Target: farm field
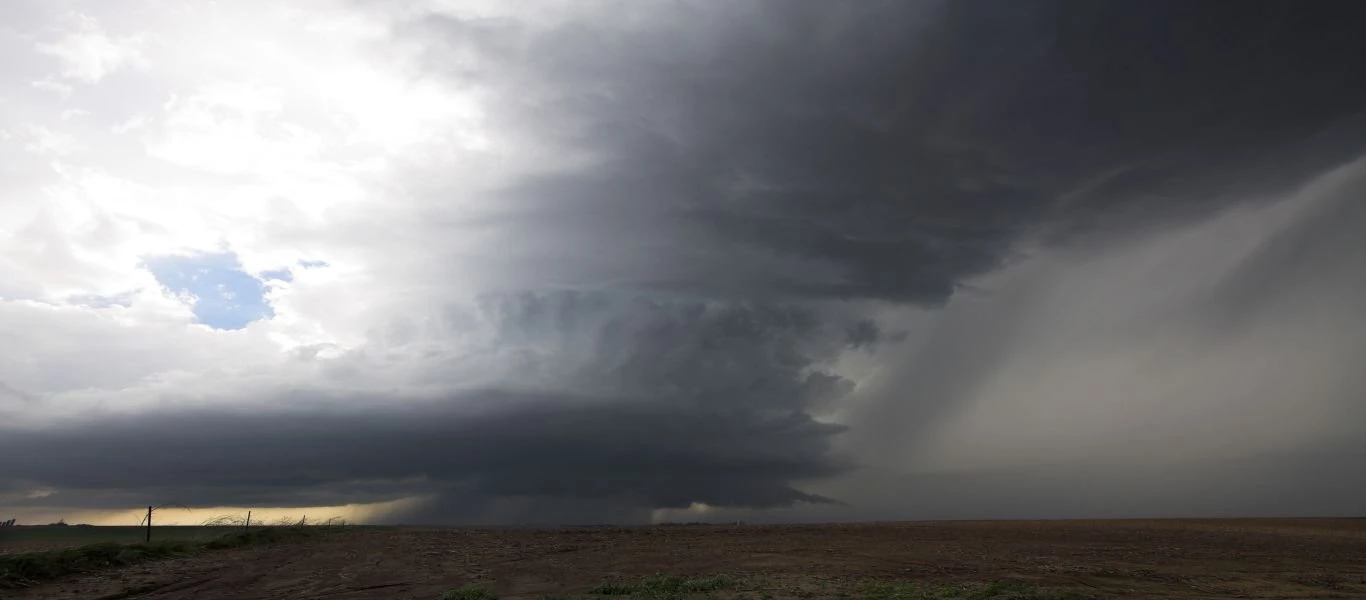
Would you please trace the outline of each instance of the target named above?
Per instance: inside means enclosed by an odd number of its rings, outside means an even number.
[[[466,589],[445,597],[461,600],[487,599],[489,591],[503,598],[708,598],[762,600],[782,598],[840,598],[880,600],[928,598],[1366,598],[1366,519],[1224,520],[1009,521],[807,525],[665,526],[631,528],[495,529],[363,528],[273,544],[215,551],[68,578],[18,590],[2,590],[14,598],[204,598],[412,598],[436,600],[451,590]]]
[[[146,529],[141,526],[61,526],[44,525],[40,526],[20,526],[0,529],[0,555],[21,552],[38,551],[101,543],[135,543],[145,541]],[[155,526],[153,530],[153,541],[173,540],[196,541],[209,540],[233,531],[240,531],[240,527],[210,526]]]

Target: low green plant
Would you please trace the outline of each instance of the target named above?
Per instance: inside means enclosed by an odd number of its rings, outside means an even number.
[[[208,541],[203,544],[206,549],[223,549],[263,543],[271,543],[315,535],[317,530],[310,527],[264,527],[248,531],[230,533]]]
[[[101,568],[131,564],[185,554],[192,550],[192,545],[184,541],[167,541],[161,542],[131,544],[101,543],[75,548],[0,556],[0,588],[29,581],[38,581]]]
[[[590,593],[613,596],[626,596],[650,598],[669,598],[728,589],[732,588],[737,584],[732,577],[725,575],[714,575],[703,577],[689,578],[677,575],[660,574],[645,578],[636,583],[612,582],[602,584],[593,589]]]
[[[248,532],[235,532],[204,542],[184,540],[171,540],[129,544],[106,542],[65,549],[4,555],[0,555],[0,588],[23,586],[35,582],[101,569],[164,559],[208,549],[230,548],[260,543],[267,543],[312,535],[312,531],[296,528],[266,527]]]
[[[459,588],[446,591],[440,596],[440,600],[497,600],[498,596],[495,592],[483,586],[476,584],[469,584]]]
[[[862,587],[859,597],[865,600],[1079,600],[1087,597],[1074,592],[1042,589],[1018,582],[996,581],[984,584],[974,584],[943,586],[925,585],[901,581],[880,581],[867,584]]]
[[[898,581],[887,581],[867,584],[862,588],[860,597],[866,600],[920,600],[934,597],[926,595],[925,589],[910,583]]]

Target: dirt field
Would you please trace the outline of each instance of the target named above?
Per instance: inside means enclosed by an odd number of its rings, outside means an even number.
[[[535,530],[405,529],[365,530],[327,535],[306,541],[215,552],[70,579],[23,590],[2,590],[17,598],[338,598],[440,598],[443,592],[471,583],[483,583],[506,599],[587,594],[605,581],[632,582],[658,572],[690,576],[729,574],[741,584],[714,596],[728,598],[917,598],[885,582],[906,582],[929,589],[999,580],[1016,582],[1050,592],[1072,590],[1080,597],[1177,598],[1366,598],[1366,519],[1320,520],[1198,520],[922,523],[794,526],[663,526],[646,528]]]
[[[99,543],[136,543],[145,540],[146,530],[142,526],[21,526],[0,529],[0,555],[62,548]],[[153,528],[153,540],[175,540],[198,541],[212,539],[231,531],[237,531],[238,527],[206,526],[158,526]]]

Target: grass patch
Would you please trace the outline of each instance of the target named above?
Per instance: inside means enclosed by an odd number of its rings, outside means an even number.
[[[66,549],[5,555],[0,555],[0,588],[22,587],[38,582],[91,571],[181,556],[208,549],[221,549],[300,538],[315,533],[298,527],[264,527],[247,533],[236,532],[203,542],[184,540],[169,540],[146,543],[123,544],[107,542]]]
[[[65,548],[104,543],[130,544],[144,542],[145,526],[100,526],[78,525],[60,526],[52,525],[40,526],[28,525],[0,529],[0,547],[11,542],[29,542],[63,544]],[[154,541],[180,540],[190,542],[200,542],[216,538],[225,533],[241,529],[242,527],[157,525],[154,529]]]
[[[1046,590],[1018,582],[998,581],[982,584],[974,584],[955,586],[926,585],[897,581],[869,583],[863,586],[858,595],[862,600],[1066,600],[1083,600],[1090,597],[1073,591],[1065,590]]]
[[[203,543],[203,549],[224,549],[264,543],[271,543],[315,535],[316,530],[299,527],[280,527],[265,527],[247,532],[236,532],[227,534]]]
[[[1084,600],[1092,597],[1067,590],[1045,589],[1014,581],[997,581],[986,583],[954,585],[932,584],[892,580],[856,582],[846,580],[842,582],[821,581],[818,585],[799,585],[794,588],[782,587],[779,596],[803,598],[846,598],[850,600]],[[633,599],[674,600],[723,592],[718,597],[730,600],[749,600],[756,597],[762,600],[772,600],[775,587],[763,578],[745,578],[743,582],[725,574],[690,578],[675,575],[659,574],[634,583],[617,581],[603,583],[588,593],[602,596],[628,597]]]
[[[188,553],[192,545],[183,541],[166,541],[147,544],[131,544],[101,543],[75,548],[0,556],[0,586],[16,586],[30,582],[56,578],[71,574],[107,567],[118,566],[171,557]]]
[[[495,592],[483,586],[475,584],[469,584],[460,588],[446,591],[440,596],[440,600],[497,600],[498,596]]]
[[[723,590],[733,588],[736,584],[734,579],[726,575],[714,575],[705,577],[689,578],[676,575],[659,574],[642,580],[635,584],[618,582],[604,583],[589,592],[593,594],[612,596],[627,596],[643,598],[668,598]]]

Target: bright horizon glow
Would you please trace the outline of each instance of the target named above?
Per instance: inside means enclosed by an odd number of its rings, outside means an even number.
[[[350,504],[330,506],[290,507],[285,508],[228,506],[183,508],[175,505],[154,508],[153,526],[202,526],[218,518],[245,519],[250,510],[253,524],[273,525],[285,522],[296,522],[306,517],[309,522],[320,522],[335,518],[344,519],[347,524],[365,524],[384,520],[386,516],[409,509],[413,504],[423,502],[419,497],[367,504]],[[135,526],[144,523],[146,511],[145,507],[117,510],[64,509],[58,508],[20,509],[5,518],[18,518],[17,525],[44,525],[63,521],[70,525],[119,526]]]

